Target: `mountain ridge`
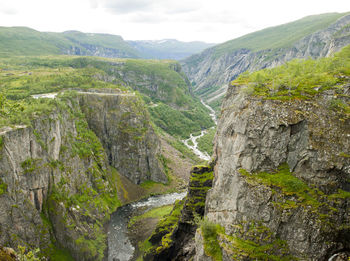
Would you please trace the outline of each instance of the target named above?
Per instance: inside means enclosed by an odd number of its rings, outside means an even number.
[[[286,24],[261,30],[224,43],[205,50],[201,54],[196,54],[186,59],[181,62],[183,69],[188,76],[194,86],[194,92],[202,98],[209,102],[218,109],[221,103],[220,101],[224,95],[226,91],[228,83],[234,79],[240,74],[248,70],[253,71],[269,67],[275,67],[295,58],[316,58],[330,55],[350,43],[350,36],[348,33],[350,21],[350,17],[349,13],[332,13],[305,17],[305,18]],[[287,40],[280,36],[281,31],[283,31],[282,36],[289,32],[294,40]],[[265,48],[274,41],[280,41],[274,48]],[[308,29],[297,27],[301,24],[308,25]],[[238,43],[238,46],[232,46],[232,43]],[[258,44],[262,44],[263,47],[258,48]],[[264,36],[264,32],[270,33]]]
[[[47,55],[57,55],[61,54],[66,55],[96,56],[110,58],[136,58],[159,59],[173,59],[178,60],[199,52],[208,47],[214,45],[201,42],[184,42],[173,39],[156,40],[134,41],[124,41],[123,36],[103,33],[85,33],[75,30],[65,31],[61,33],[53,32],[41,32],[28,27],[16,26],[14,27],[0,27],[0,57]]]

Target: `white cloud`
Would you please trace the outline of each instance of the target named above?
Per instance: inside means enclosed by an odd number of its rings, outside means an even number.
[[[307,15],[329,12],[343,12],[350,11],[350,0],[344,0],[296,0],[247,0],[243,1],[221,0],[108,0],[30,0],[0,0],[0,26],[27,26],[42,31],[54,31],[79,30],[84,32],[107,33],[121,35],[125,39],[151,39],[174,38],[187,41],[200,40],[211,42],[222,42],[259,29],[292,21]]]

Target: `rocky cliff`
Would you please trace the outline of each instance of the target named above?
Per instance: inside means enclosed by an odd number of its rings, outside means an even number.
[[[76,260],[102,260],[106,246],[106,237],[103,225],[109,218],[109,214],[120,205],[117,195],[116,172],[109,167],[109,161],[136,182],[152,179],[165,182],[166,178],[158,164],[157,155],[159,142],[148,123],[147,118],[143,118],[145,112],[137,106],[138,98],[131,94],[111,93],[81,94],[68,94],[50,102],[56,108],[44,114],[34,117],[28,126],[14,126],[1,128],[0,136],[0,245],[15,247],[23,245],[32,249],[40,247],[42,256],[51,256],[57,247],[67,249]],[[127,168],[120,163],[127,157],[134,165]],[[133,130],[126,138],[122,130]],[[100,120],[104,121],[100,127],[95,125]],[[88,112],[88,105],[94,112]],[[133,166],[134,174],[130,171]],[[111,135],[110,141],[107,135]]]
[[[79,98],[79,103],[87,119],[89,126],[101,141],[106,151],[110,165],[118,169],[120,173],[131,180],[136,184],[149,180],[166,183],[167,178],[161,168],[157,157],[160,155],[160,142],[153,130],[148,113],[141,99],[133,93],[115,93],[111,91],[106,93],[106,89],[98,92],[81,92],[78,94]]]
[[[350,244],[349,234],[350,174],[350,122],[348,112],[331,109],[332,100],[336,98],[349,105],[350,84],[346,83],[333,89],[318,93],[312,98],[307,100],[290,98],[286,101],[268,99],[264,97],[248,94],[238,86],[230,86],[222,106],[222,114],[219,122],[214,151],[215,155],[214,180],[213,187],[208,193],[206,201],[206,219],[214,224],[208,234],[203,230],[197,230],[196,238],[197,246],[195,260],[327,260],[334,254],[348,251]]]
[[[250,35],[244,36],[244,45],[239,42],[241,38],[237,39],[237,47],[235,47],[235,40],[231,41],[233,46],[229,46],[230,42],[206,50],[200,54],[192,56],[183,61],[183,69],[190,79],[196,85],[194,91],[209,102],[213,102],[218,99],[223,97],[227,89],[228,83],[234,79],[240,74],[246,71],[254,71],[269,67],[274,67],[283,64],[287,61],[297,58],[315,58],[328,56],[333,53],[338,51],[343,47],[350,43],[349,30],[350,18],[350,14],[345,15],[324,28],[311,33],[302,38],[290,43],[286,46],[274,48],[275,43],[271,42],[271,47],[263,48],[259,48],[259,44],[263,44],[265,31],[257,32]],[[276,30],[276,35],[270,33],[277,43],[282,41],[280,38],[282,33],[276,29],[272,28],[266,29],[266,34],[269,35],[269,31]],[[285,26],[284,31],[289,32],[289,36],[298,35],[298,26],[290,27],[283,25],[279,27]],[[257,43],[257,48],[249,48],[255,40]],[[313,23],[301,25],[307,27],[312,27]]]
[[[204,216],[204,206],[206,196],[208,191],[212,186],[213,174],[212,166],[194,166],[191,171],[186,198],[181,201],[176,203],[171,213],[159,222],[155,230],[148,240],[151,245],[151,247],[144,253],[143,260],[192,260],[195,252],[194,236],[198,225],[197,221]]]

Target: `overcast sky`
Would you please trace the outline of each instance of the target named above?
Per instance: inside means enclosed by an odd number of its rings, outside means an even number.
[[[350,12],[350,0],[0,0],[0,26],[26,26],[41,31],[61,32],[67,30],[78,30],[83,32],[106,33],[121,35],[125,40],[152,40],[173,38],[184,41],[192,41],[197,40],[216,43],[223,42],[260,29],[292,21],[308,15],[332,12]]]

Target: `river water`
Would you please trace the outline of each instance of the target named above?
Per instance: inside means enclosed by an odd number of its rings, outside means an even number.
[[[176,200],[184,198],[187,192],[182,193],[174,193],[163,195],[157,196],[153,196],[143,200],[134,203],[128,204],[117,209],[117,211],[112,214],[108,228],[108,261],[128,261],[132,259],[135,249],[131,243],[129,239],[127,234],[128,230],[127,226],[130,219],[133,215],[139,215],[153,208],[171,204],[173,204]]]
[[[198,148],[198,144],[197,140],[205,134],[207,133],[207,130],[202,130],[200,135],[195,136],[192,134],[190,134],[190,138],[186,140],[183,140],[183,143],[197,155],[200,159],[208,161],[210,160],[210,156],[205,152],[200,151]],[[216,126],[217,124],[217,118],[214,110],[202,100],[201,101],[201,102],[205,107],[209,109],[210,113],[210,115]],[[190,143],[191,140],[191,145]]]

